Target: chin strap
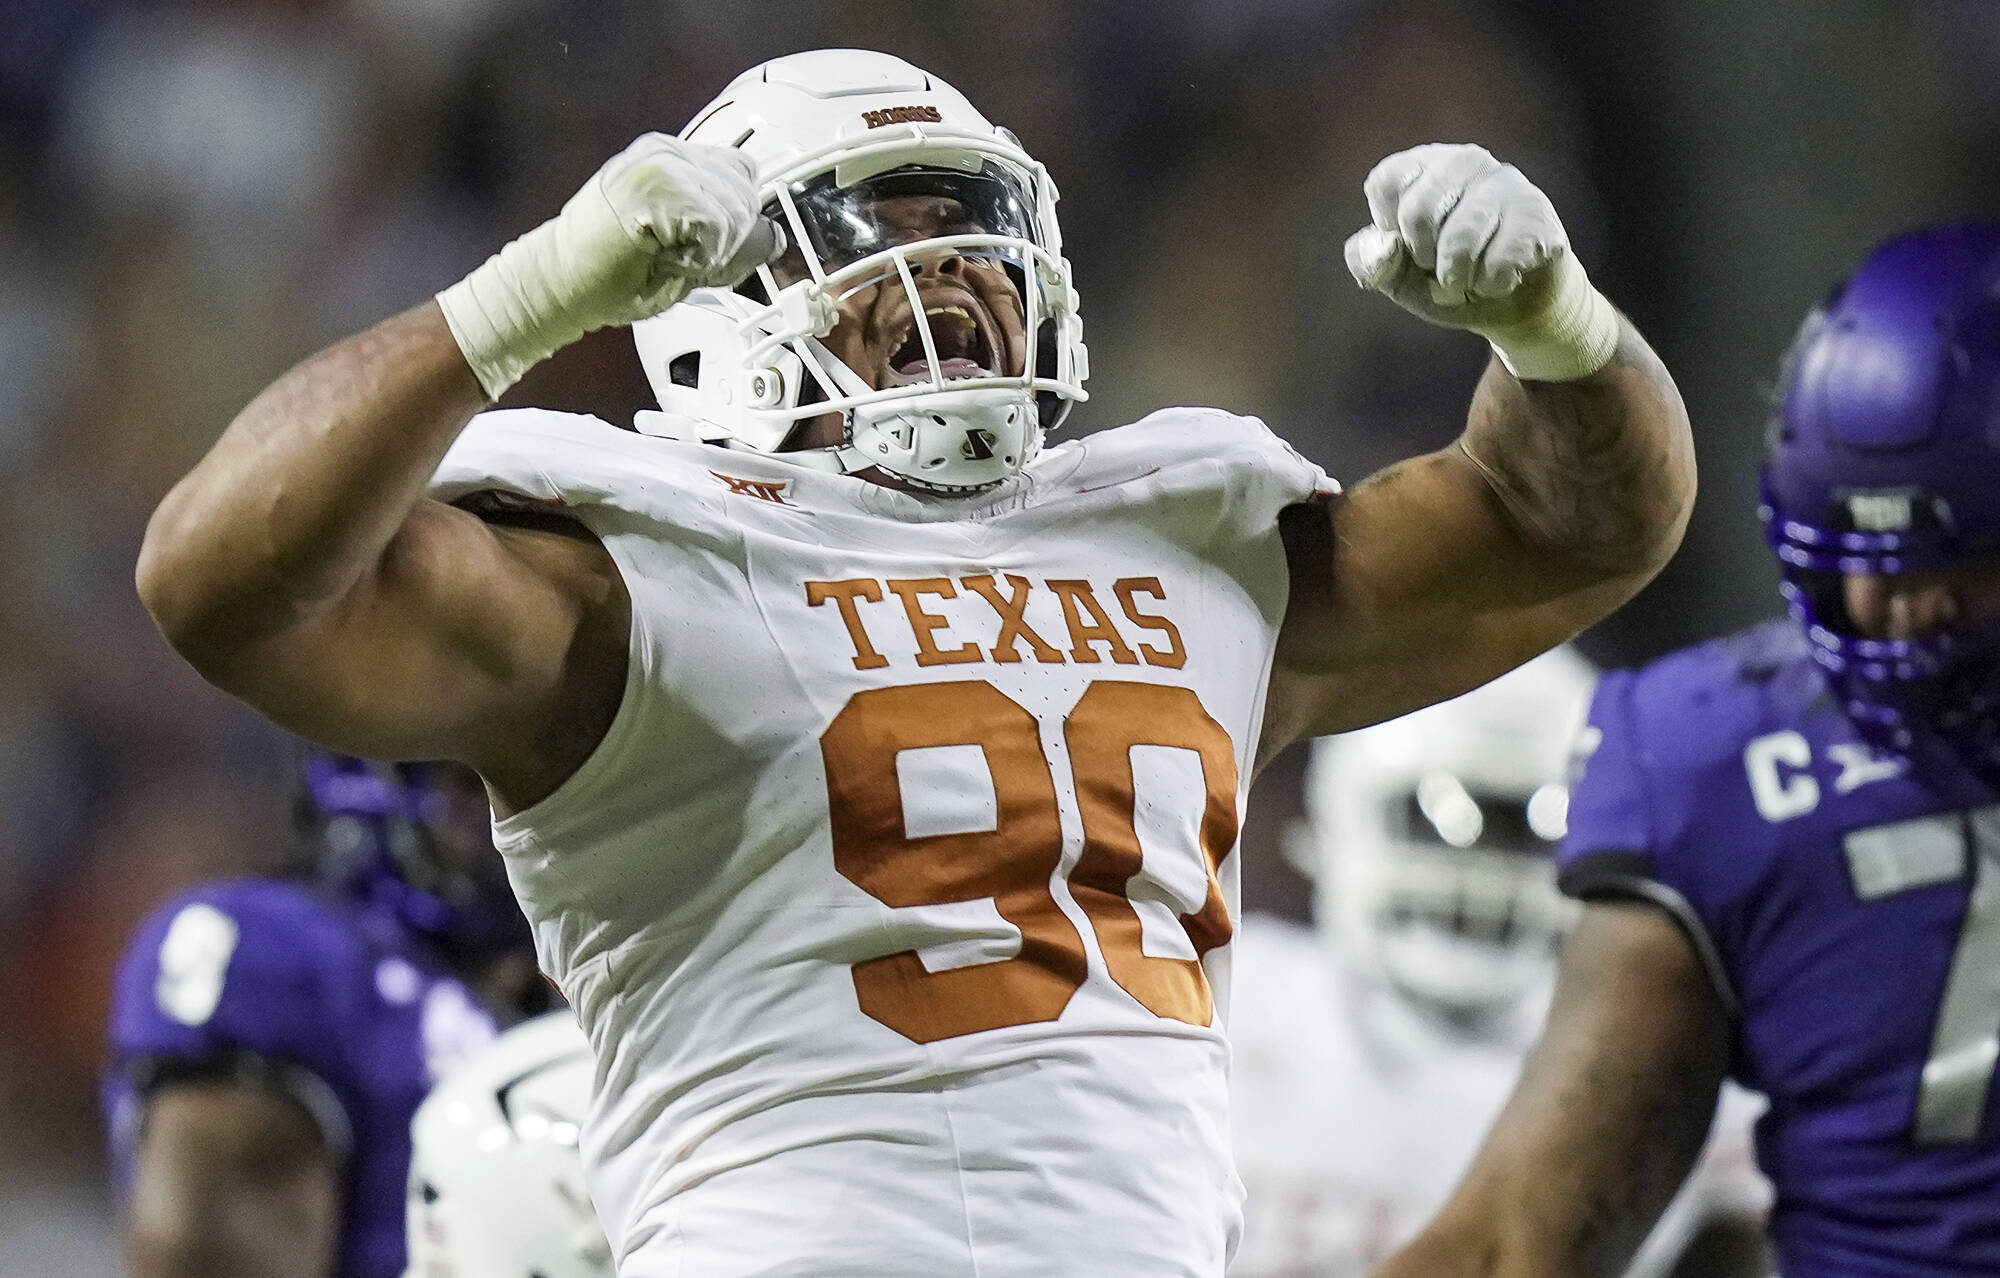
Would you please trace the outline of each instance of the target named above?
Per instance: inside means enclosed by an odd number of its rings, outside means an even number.
[[[836,357],[817,336],[807,336],[799,340],[804,355],[803,364],[828,394],[844,397],[866,395],[873,389],[841,359]],[[874,465],[853,446],[853,415],[851,410],[842,413],[843,443],[823,449],[799,450],[799,456],[809,453],[817,455],[815,460],[801,462],[813,468],[851,475]]]
[[[877,468],[913,491],[946,495],[976,495],[1004,483],[1007,474],[979,483],[943,483],[909,473],[909,468],[885,464],[897,456],[909,453],[931,428],[927,419],[942,413],[987,412],[996,415],[991,429],[979,431],[991,445],[1018,450],[1018,458],[1008,475],[1020,473],[1039,450],[1041,441],[1034,395],[1009,387],[984,387],[959,383],[915,398],[842,411],[844,442],[829,447],[767,451],[745,445],[724,429],[682,413],[643,409],[634,416],[634,428],[641,433],[692,443],[707,443],[778,459],[824,473],[851,474]],[[798,338],[794,349],[807,371],[829,399],[852,399],[872,395],[875,390],[815,337]],[[793,425],[814,415],[812,403],[779,410],[793,414]],[[857,424],[863,437],[882,444],[885,431],[891,447],[864,449],[857,440]]]

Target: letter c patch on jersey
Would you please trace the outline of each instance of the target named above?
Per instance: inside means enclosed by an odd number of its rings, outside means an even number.
[[[1778,823],[1806,814],[1816,808],[1820,800],[1820,786],[1806,770],[1813,763],[1810,745],[1799,732],[1786,730],[1754,738],[1744,748],[1743,759],[1754,803],[1760,815],[1769,822]]]

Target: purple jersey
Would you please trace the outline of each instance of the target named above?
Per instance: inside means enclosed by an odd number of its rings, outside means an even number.
[[[2000,1028],[2000,808],[1993,793],[1964,777],[1913,767],[1865,747],[1831,695],[1796,626],[1784,621],[1671,655],[1639,671],[1607,674],[1596,693],[1561,863],[1564,889],[1579,897],[1639,897],[1665,908],[1686,929],[1734,1017],[1733,1074],[1772,1102],[1758,1132],[1759,1161],[1777,1189],[1772,1228],[1785,1278],[1902,1278],[2000,1273],[2000,1104],[1992,1087]]]
[[[204,885],[169,902],[141,925],[118,969],[110,1026],[112,1066],[104,1089],[115,1164],[121,1183],[129,1181],[147,1093],[180,1079],[236,1078],[283,1090],[311,1114],[340,1161],[346,1198],[336,1273],[343,1278],[396,1278],[404,1271],[404,1204],[412,1116],[439,1071],[492,1038],[495,1024],[462,983],[439,968],[407,930],[386,912],[319,894],[306,882],[241,878]]]

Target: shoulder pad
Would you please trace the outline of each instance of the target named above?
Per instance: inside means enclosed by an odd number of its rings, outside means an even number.
[[[1234,531],[1239,536],[1258,536],[1272,531],[1279,510],[1319,495],[1338,493],[1339,485],[1317,466],[1305,459],[1259,419],[1206,408],[1171,408],[1155,412],[1137,422],[1088,437],[1081,441],[1082,459],[1062,483],[1073,492],[1088,493],[1133,485],[1131,491],[1170,494],[1179,518]]]

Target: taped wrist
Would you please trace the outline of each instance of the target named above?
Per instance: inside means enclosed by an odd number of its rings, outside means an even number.
[[[1615,352],[1621,331],[1619,316],[1608,300],[1590,282],[1583,266],[1567,251],[1557,259],[1549,303],[1530,320],[1503,328],[1483,331],[1505,368],[1519,380],[1560,382],[1579,379],[1604,368]]]
[[[510,243],[456,284],[438,294],[436,299],[459,347],[489,398],[496,399],[537,363],[582,336],[586,329],[546,287],[547,273],[540,265],[542,242],[555,227],[547,224]]]

